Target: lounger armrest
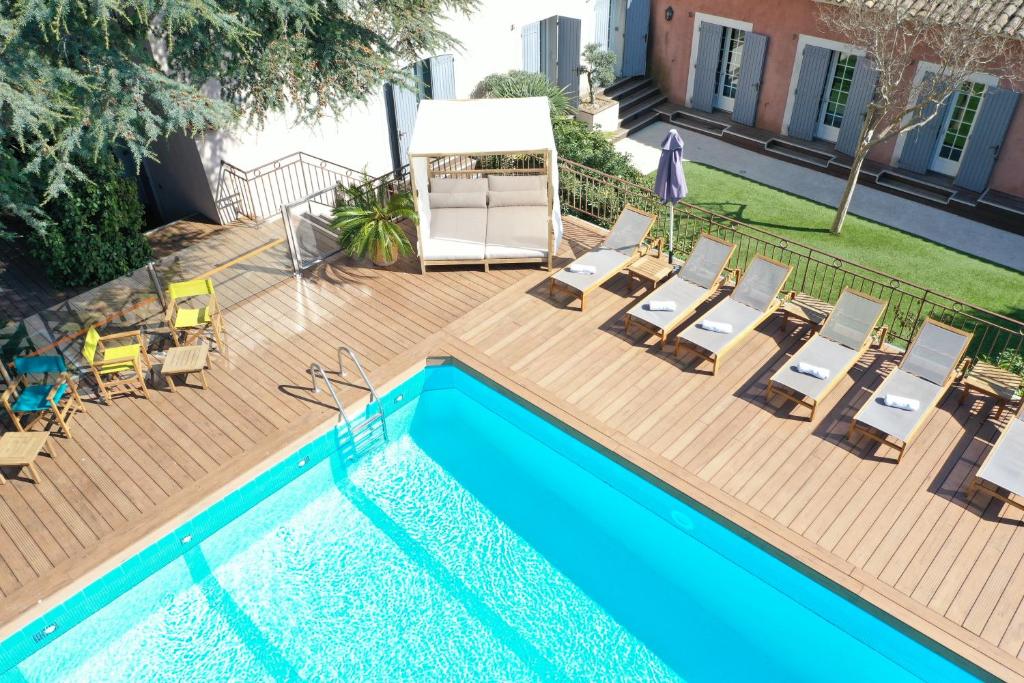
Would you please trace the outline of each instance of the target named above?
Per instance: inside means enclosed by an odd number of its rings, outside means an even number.
[[[0,395],[0,402],[7,403],[19,387],[24,381],[24,377],[19,377],[12,382]]]
[[[639,248],[639,251],[642,256],[648,255],[651,250],[657,250],[656,257],[660,258],[664,249],[664,239],[659,237],[653,240],[647,241],[641,244]]]
[[[873,331],[873,335],[875,338],[877,344],[877,348],[881,349],[887,341],[889,333],[889,326],[884,324],[875,327]]]
[[[731,273],[731,275],[727,276],[727,282],[731,279],[733,286],[737,286],[742,277],[743,271],[741,267],[731,268],[727,268],[722,272],[727,273]]]
[[[958,366],[955,372],[955,377],[954,381],[962,381],[967,376],[975,361],[969,357],[965,356]]]

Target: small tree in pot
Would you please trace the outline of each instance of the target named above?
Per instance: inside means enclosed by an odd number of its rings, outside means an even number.
[[[416,221],[417,216],[410,193],[397,193],[385,199],[380,195],[381,191],[364,184],[352,187],[339,187],[338,205],[334,208],[331,225],[338,233],[339,244],[345,253],[355,258],[369,258],[376,266],[385,267],[394,264],[400,255],[409,255],[413,253],[413,249],[400,222],[404,220]]]
[[[617,59],[614,53],[604,49],[597,43],[590,43],[585,46],[582,55],[584,65],[580,67],[580,71],[584,74],[587,80],[590,106],[595,104],[596,89],[610,85],[615,79],[614,67]]]

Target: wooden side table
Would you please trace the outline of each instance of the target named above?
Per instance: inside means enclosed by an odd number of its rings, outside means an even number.
[[[833,310],[834,306],[802,292],[792,291],[786,295],[783,303],[780,308],[786,321],[799,321],[810,324],[816,327],[820,327]]]
[[[642,285],[652,289],[673,272],[673,265],[669,263],[667,259],[660,256],[645,255],[626,268],[631,283],[635,280]]]
[[[187,375],[193,373],[199,373],[202,389],[208,388],[205,371],[208,366],[208,347],[204,344],[195,344],[190,346],[173,347],[167,350],[161,369],[161,373],[166,380],[171,391],[176,391],[174,376],[181,376],[182,385],[186,383]]]
[[[1022,378],[1007,370],[984,362],[976,361],[966,371],[962,381],[963,387],[959,403],[963,404],[971,390],[981,393],[994,399],[997,406],[996,420],[1000,417],[1005,407],[1014,400],[1017,391],[1021,389],[1022,383]]]
[[[45,450],[49,432],[44,430],[35,432],[8,432],[0,436],[0,467],[23,467],[29,470],[34,481],[38,484],[41,479],[40,474],[34,463],[38,453]],[[0,474],[0,485],[5,483],[5,477]]]

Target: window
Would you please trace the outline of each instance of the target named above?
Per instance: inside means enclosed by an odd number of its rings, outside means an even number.
[[[718,63],[715,78],[715,98],[714,107],[731,112],[734,107],[745,35],[745,30],[730,27],[726,27],[723,31]]]
[[[834,142],[838,137],[839,130],[845,114],[847,102],[851,88],[857,59],[856,55],[844,52],[833,50],[819,112],[816,136]]]
[[[962,155],[982,101],[986,84],[968,81],[963,84],[958,92],[951,96],[955,98],[953,105],[947,108],[934,155],[931,165],[931,170],[948,175],[956,175]]]

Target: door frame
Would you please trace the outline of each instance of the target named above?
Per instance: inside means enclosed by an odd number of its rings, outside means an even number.
[[[913,81],[913,87],[910,97],[914,96],[916,88],[928,73],[936,73],[942,69],[938,64],[921,60],[918,64]],[[986,73],[976,72],[968,76],[967,80],[985,84],[987,88],[999,86],[999,77]],[[903,133],[898,136],[889,163],[894,166],[901,156],[908,133]],[[937,147],[933,151],[933,159]],[[943,128],[942,136],[946,130]]]
[[[720,93],[720,84],[716,78],[713,99],[713,108],[731,113],[734,109],[735,105],[735,97],[726,97]],[[722,37],[723,45],[727,40],[731,42],[731,33],[738,31],[743,31],[744,35],[744,46],[745,46],[747,30],[727,26],[723,32]],[[741,47],[736,74],[736,84],[738,88],[739,73],[739,69],[742,63],[743,52]],[[721,45],[719,48],[719,62],[721,61],[723,53]],[[718,64],[716,64],[716,77],[718,71]],[[724,81],[724,72],[723,74],[723,83]]]
[[[819,104],[819,109],[816,129],[813,137],[835,143],[838,139],[840,127],[838,126],[825,125],[824,120],[827,109],[827,104],[831,91],[831,85],[835,78],[835,74],[838,68],[838,60],[843,51],[833,50],[828,74],[822,100]],[[856,58],[858,62],[862,57],[862,55],[855,55],[847,52]],[[852,91],[852,75],[850,85]]]
[[[794,61],[783,119],[782,134],[789,135],[789,124],[792,116],[795,99],[797,84],[802,66],[804,48],[808,45],[824,48],[837,52],[846,52],[856,55],[859,59],[865,55],[865,51],[852,45],[838,41],[818,37],[805,34],[800,34],[797,42],[796,53]],[[820,116],[820,102],[818,115]]]
[[[754,30],[752,22],[738,20],[698,12],[695,13],[692,32],[690,57],[687,80],[685,101],[687,106],[691,106],[699,43],[699,33],[701,21],[750,32]]]

